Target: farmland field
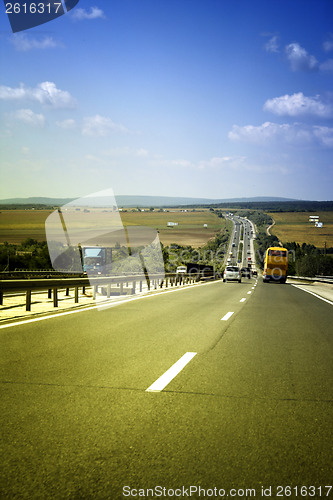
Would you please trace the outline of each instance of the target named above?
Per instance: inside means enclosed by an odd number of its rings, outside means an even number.
[[[46,241],[44,224],[47,217],[52,212],[49,210],[4,210],[0,212],[0,243],[6,242],[14,244],[21,244],[25,239],[30,238],[36,239],[38,241]]]
[[[225,219],[217,217],[217,215],[205,209],[193,211],[170,210],[166,212],[158,211],[145,211],[143,212],[133,211],[129,210],[120,212],[122,221],[125,226],[147,226],[158,230],[160,240],[165,246],[174,243],[196,247],[203,246],[209,239],[213,238],[218,231],[225,226]],[[53,212],[50,210],[4,210],[0,212],[0,244],[4,242],[15,244],[19,244],[28,238],[32,238],[38,241],[45,241],[45,219]],[[95,216],[107,220],[108,216],[108,211],[99,211],[94,214],[93,208],[90,214],[91,220]],[[78,223],[80,227],[82,218],[79,211],[76,215]],[[178,226],[170,227],[166,226],[168,222],[173,222],[178,223]],[[203,226],[207,223],[207,227]]]
[[[218,232],[225,224],[225,219],[218,218],[215,214],[207,210],[192,212],[183,212],[179,210],[171,210],[168,212],[125,212],[120,215],[125,226],[139,225],[152,227],[158,230],[160,240],[164,245],[168,245],[172,243],[176,243],[182,245],[190,245],[194,247],[202,246]],[[178,223],[178,226],[170,227],[166,226],[168,222],[173,222]],[[207,223],[207,229],[203,226]]]
[[[324,211],[322,212],[281,212],[269,213],[275,221],[275,225],[270,230],[270,232],[278,237],[281,242],[285,243],[294,241],[300,244],[305,243],[314,245],[319,248],[324,248],[326,242],[326,247],[333,247],[333,211]],[[315,227],[314,223],[309,222],[309,215],[318,215],[320,222],[324,223],[322,228]]]

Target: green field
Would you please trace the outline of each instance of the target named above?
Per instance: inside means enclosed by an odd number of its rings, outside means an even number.
[[[167,211],[147,211],[141,212],[128,210],[120,213],[122,221],[125,226],[146,226],[151,227],[159,231],[160,240],[165,246],[174,243],[196,247],[202,246],[215,236],[218,231],[225,226],[225,219],[217,217],[217,215],[206,209],[191,211],[184,211],[175,209]],[[14,244],[19,244],[28,238],[32,238],[38,241],[46,241],[45,228],[45,219],[53,212],[50,210],[28,210],[5,210],[0,213],[0,243],[6,242]],[[100,224],[101,218],[106,220],[109,216],[107,211],[96,211],[92,210],[88,216],[91,222],[98,219]],[[77,212],[77,222],[78,226],[82,226],[80,212]],[[179,226],[171,227],[167,226],[167,222],[177,222]],[[207,223],[207,227],[203,226]]]
[[[271,234],[276,235],[283,243],[296,241],[295,242],[300,244],[304,243],[311,244],[319,248],[324,248],[326,242],[326,247],[333,247],[333,211],[319,211],[317,212],[281,212],[269,213],[275,221],[275,225],[270,230]],[[314,223],[309,222],[309,215],[318,215],[320,221],[324,223],[322,228],[315,227]]]
[[[220,218],[215,214],[207,210],[197,211],[193,212],[189,211],[185,212],[180,210],[171,210],[168,212],[125,212],[120,215],[125,226],[137,225],[148,226],[158,230],[160,241],[165,245],[176,243],[182,245],[190,245],[194,247],[202,246],[218,232],[225,224],[225,219]],[[170,227],[166,226],[168,222],[173,222],[178,223],[178,226]],[[206,229],[203,224],[207,224]]]

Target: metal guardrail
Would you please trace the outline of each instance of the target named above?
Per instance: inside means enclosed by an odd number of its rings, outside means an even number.
[[[18,279],[0,280],[0,305],[3,305],[4,293],[10,293],[25,292],[26,296],[26,311],[31,311],[31,300],[32,292],[41,291],[48,291],[48,298],[53,298],[53,306],[58,308],[58,291],[61,289],[66,289],[66,295],[69,295],[69,289],[74,288],[74,297],[75,303],[79,303],[79,288],[82,287],[85,294],[85,287],[93,287],[93,297],[95,298],[100,288],[108,299],[115,291],[115,287],[111,285],[116,285],[117,294],[122,295],[130,293],[135,294],[138,282],[140,292],[142,292],[144,283],[146,283],[149,291],[153,286],[155,289],[165,287],[192,283],[201,279],[199,275],[169,273],[165,275],[157,274],[152,275],[146,280],[142,275],[120,276],[105,277],[99,276],[94,277],[66,278],[34,279]],[[204,277],[204,279],[215,279],[215,274],[210,277]],[[128,288],[130,282],[132,286]],[[126,288],[123,287],[126,283]]]
[[[64,270],[63,272],[46,269],[44,270],[26,270],[16,269],[13,271],[0,271],[0,280],[10,279],[15,278],[27,279],[36,278],[49,278],[53,277],[66,278],[71,278],[71,277],[75,278],[82,277],[82,273],[68,272],[70,271]]]
[[[296,276],[292,276],[288,275],[287,278],[288,279],[289,278],[302,281],[319,282],[333,284],[333,277],[308,277]]]

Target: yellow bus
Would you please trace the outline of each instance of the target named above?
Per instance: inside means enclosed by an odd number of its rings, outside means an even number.
[[[288,251],[286,248],[278,247],[271,247],[266,250],[265,256],[263,276],[263,282],[266,283],[270,281],[277,281],[281,283],[285,283],[287,274],[288,262]]]

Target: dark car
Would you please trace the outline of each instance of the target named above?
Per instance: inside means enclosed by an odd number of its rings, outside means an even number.
[[[241,271],[241,276],[244,277],[250,278],[251,276],[251,270],[249,268],[245,267],[242,267],[240,273]]]

